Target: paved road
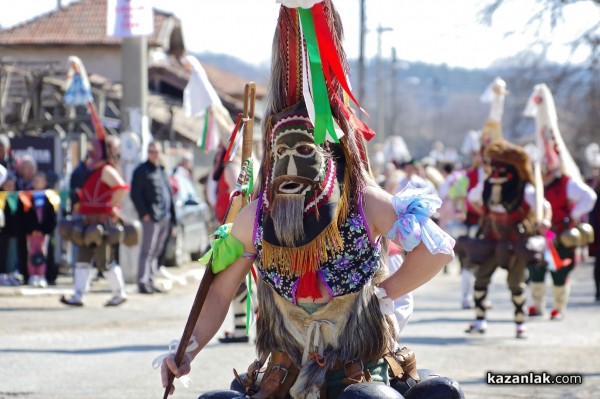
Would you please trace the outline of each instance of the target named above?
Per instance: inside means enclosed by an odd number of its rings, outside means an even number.
[[[164,279],[165,284],[174,283],[170,293],[145,296],[132,291],[129,301],[120,308],[105,308],[101,305],[109,296],[105,280],[95,283],[84,308],[66,308],[58,302],[59,293],[69,292],[69,278],[62,277],[57,287],[46,290],[0,288],[0,399],[67,399],[162,398],[158,372],[150,367],[153,358],[165,350],[169,340],[180,336],[191,305],[201,270],[188,267],[167,269],[189,284]],[[416,310],[404,334],[404,343],[416,351],[419,367],[430,368],[459,380],[468,399],[523,398],[600,398],[600,305],[594,302],[591,264],[583,264],[574,272],[572,299],[567,319],[561,322],[542,320],[529,323],[530,335],[529,340],[515,340],[511,318],[512,308],[502,272],[497,272],[493,280],[491,298],[495,306],[489,313],[490,320],[488,334],[473,336],[464,334],[463,330],[473,316],[472,311],[460,309],[458,296],[459,278],[455,268],[451,267],[448,274],[439,274],[427,285],[415,292]],[[193,382],[191,388],[178,387],[174,398],[193,399],[202,391],[227,387],[232,377],[231,368],[244,370],[254,357],[253,347],[248,344],[223,345],[213,342],[198,357],[191,375]],[[512,373],[538,372],[583,374],[583,385],[537,385],[493,386],[485,383],[486,371]]]

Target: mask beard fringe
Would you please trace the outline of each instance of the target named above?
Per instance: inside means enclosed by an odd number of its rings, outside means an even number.
[[[288,247],[295,247],[303,241],[304,237],[304,228],[303,224],[304,212],[304,203],[305,199],[304,195],[292,194],[276,194],[271,207],[270,214],[273,223],[275,235],[281,244]]]

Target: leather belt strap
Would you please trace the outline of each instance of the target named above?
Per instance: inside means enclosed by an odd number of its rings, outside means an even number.
[[[289,390],[295,381],[300,371],[286,352],[275,352],[271,354],[271,358],[263,377],[258,392],[249,397],[253,399],[284,399],[288,394]]]
[[[357,383],[366,382],[370,382],[372,378],[370,373],[364,362],[360,359],[356,359],[344,363],[343,367],[345,375],[342,381],[344,385],[351,385]]]
[[[240,385],[244,387],[246,395],[250,395],[254,390],[256,381],[261,368],[268,358],[268,354],[264,354],[261,359],[257,359],[252,363],[250,365],[246,373],[240,376],[237,371],[238,370],[233,369],[234,374],[237,381]]]
[[[416,357],[413,351],[406,347],[404,347],[394,352],[387,353],[384,357],[389,366],[393,376],[401,380],[407,380],[409,377],[419,383],[420,379],[417,370]]]

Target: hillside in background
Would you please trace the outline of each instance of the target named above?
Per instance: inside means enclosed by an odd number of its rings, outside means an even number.
[[[385,135],[402,135],[406,141],[414,158],[420,158],[428,154],[434,141],[441,141],[448,147],[460,148],[464,136],[470,130],[479,130],[484,125],[490,109],[489,104],[480,102],[480,96],[497,75],[506,81],[510,93],[506,98],[503,122],[504,135],[508,140],[522,144],[532,140],[535,128],[533,119],[523,117],[523,111],[534,85],[540,83],[547,83],[554,95],[558,110],[560,130],[574,157],[581,161],[583,149],[591,139],[580,131],[580,121],[586,117],[580,92],[577,88],[591,78],[585,70],[577,71],[570,70],[571,81],[559,78],[566,76],[566,68],[551,64],[522,66],[516,67],[517,63],[505,62],[487,70],[473,70],[415,62],[382,60],[381,76],[384,83],[379,97],[377,91],[377,62],[369,59],[366,66],[365,97],[359,100],[361,104],[370,114],[370,118],[364,118],[367,124],[377,131],[379,119],[383,119],[383,132],[378,132],[380,143]],[[228,55],[207,53],[196,54],[199,60],[265,85],[268,81],[269,65],[257,66]],[[351,83],[358,96],[357,68],[356,61],[351,60]]]

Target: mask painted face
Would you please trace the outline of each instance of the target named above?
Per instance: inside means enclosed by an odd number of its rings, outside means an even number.
[[[307,115],[300,112],[296,113],[291,109],[289,117],[285,117],[276,122],[273,128],[275,138],[272,149],[274,162],[272,177],[272,186],[275,194],[296,194],[309,196],[323,180],[324,170],[326,165],[324,151],[314,143],[313,127]]]
[[[502,183],[508,180],[519,177],[518,173],[515,167],[507,163],[496,161],[492,161],[491,165],[492,171],[490,175],[490,181],[493,183]]]

